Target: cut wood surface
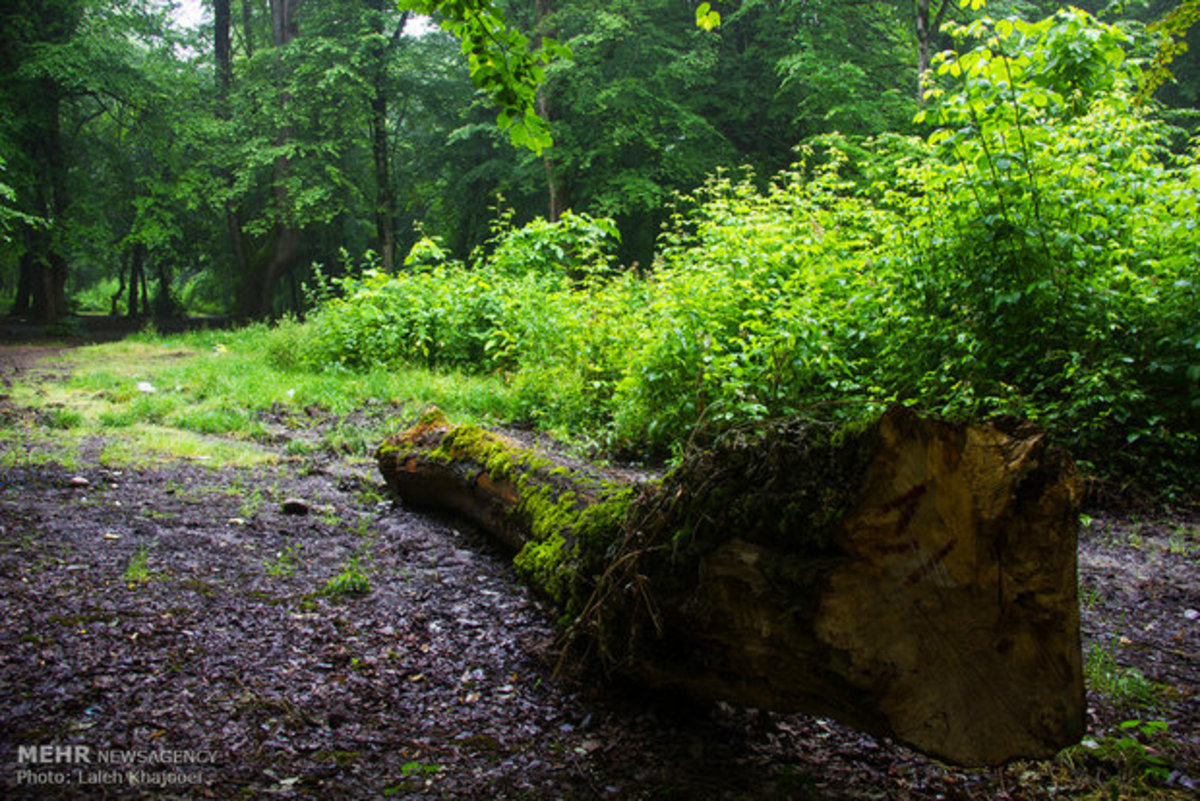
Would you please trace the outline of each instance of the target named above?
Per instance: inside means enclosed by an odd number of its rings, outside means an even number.
[[[811,424],[780,424],[752,434],[732,435],[694,455],[659,483],[633,488],[472,426],[453,426],[437,413],[380,446],[377,460],[390,487],[407,504],[462,513],[516,552],[517,571],[559,605],[573,648],[611,671],[650,686],[680,689],[702,698],[829,716],[872,733],[893,737],[946,761],[991,766],[1019,757],[1046,758],[1080,739],[1084,712],[1076,574],[1078,480],[1070,460],[1033,427],[1014,423],[955,425],[896,407],[872,425],[841,429]]]

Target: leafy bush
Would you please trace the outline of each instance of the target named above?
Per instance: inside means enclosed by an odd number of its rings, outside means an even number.
[[[594,273],[606,271],[620,237],[616,224],[612,220],[566,211],[556,223],[539,218],[520,228],[511,227],[511,212],[503,212],[493,228],[492,251],[487,263],[496,271],[504,275],[521,276],[530,273],[568,275],[578,279]]]
[[[1037,23],[979,20],[959,33],[980,42],[974,49],[945,55],[938,69],[953,85],[933,90],[931,114],[943,125],[930,136],[931,157],[907,176],[919,185],[928,208],[909,218],[915,241],[896,283],[901,307],[923,310],[925,323],[903,330],[890,372],[908,378],[896,390],[951,413],[1011,412],[1042,421],[1085,456],[1119,460],[1127,444],[1140,443],[1135,461],[1153,454],[1182,465],[1195,451],[1200,408],[1200,319],[1198,315],[1196,202],[1200,190],[1196,145],[1177,156],[1170,149],[1175,131],[1132,102],[1133,78],[1123,68],[1125,35],[1074,8]]]
[[[494,332],[502,328],[502,315],[516,304],[523,294],[534,298],[546,291],[538,277],[508,278],[486,270],[467,270],[459,266],[438,266],[433,268],[390,275],[367,269],[360,278],[345,278],[337,282],[343,296],[328,302],[314,317],[314,348],[317,362],[335,362],[351,367],[408,364],[484,371],[496,366],[495,345],[491,345]]]
[[[842,158],[835,152],[830,162],[811,171],[801,165],[781,175],[764,194],[747,182],[713,181],[697,199],[699,206],[668,234],[655,275],[651,279],[650,321],[617,392],[617,428],[623,437],[661,447],[682,441],[698,421],[718,430],[737,422],[793,413],[831,402],[855,408],[851,414],[863,414],[877,407],[864,390],[862,371],[855,365],[861,340],[875,313],[871,281],[864,268],[876,243],[881,213],[847,191],[849,184],[839,176]]]
[[[78,313],[87,314],[110,314],[112,305],[112,298],[117,292],[120,285],[116,278],[109,277],[100,280],[85,288],[79,290],[74,293],[73,298]],[[121,299],[125,301],[125,295]]]

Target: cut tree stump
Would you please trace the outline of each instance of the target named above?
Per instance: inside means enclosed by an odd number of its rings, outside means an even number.
[[[927,418],[897,406],[873,424],[839,428],[815,424],[783,423],[752,434],[733,432],[709,449],[697,451],[659,482],[640,487],[561,463],[551,456],[472,426],[452,426],[436,411],[379,447],[378,464],[390,487],[408,505],[460,512],[516,552],[517,572],[559,605],[572,652],[639,683],[776,711],[820,714],[878,735],[893,737],[940,759],[963,765],[997,765],[1016,758],[1047,758],[1079,740],[1083,730],[1084,702],[1076,576],[1079,481],[1070,459],[1034,427],[1009,421],[966,426]]]

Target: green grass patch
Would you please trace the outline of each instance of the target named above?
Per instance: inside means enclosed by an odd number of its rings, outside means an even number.
[[[51,408],[40,414],[38,422],[46,428],[68,430],[82,426],[85,421],[84,415],[75,409]]]
[[[362,597],[370,593],[371,587],[369,579],[361,568],[358,557],[353,557],[347,563],[340,573],[331,578],[321,590],[322,594],[333,598],[356,597]]]
[[[298,544],[293,542],[289,544],[272,559],[264,560],[264,567],[267,573],[274,577],[289,577],[293,575],[300,561],[300,553]]]
[[[0,447],[0,465],[58,463],[75,466],[79,440],[92,436],[103,438],[102,461],[111,466],[127,466],[174,459],[194,459],[220,466],[251,466],[280,458],[252,441],[270,441],[273,435],[264,421],[268,418],[296,431],[322,426],[320,435],[291,439],[285,453],[295,457],[320,450],[355,459],[368,459],[376,446],[397,427],[405,409],[437,404],[462,421],[486,423],[512,419],[520,414],[517,394],[502,377],[443,373],[415,367],[350,370],[340,366],[304,369],[298,360],[285,358],[301,326],[286,320],[275,328],[260,324],[229,331],[206,331],[166,337],[145,331],[122,341],[78,348],[54,360],[73,372],[67,381],[41,381],[34,377],[15,386],[11,393],[14,404],[35,409],[39,427],[57,432],[52,440],[30,426],[13,433],[20,446]],[[343,417],[367,407],[376,413],[330,424],[329,417]]]
[[[25,429],[12,428],[0,431],[0,469],[23,468],[56,465],[68,471],[77,469],[81,466],[80,445],[81,435],[79,430],[61,431],[51,434]]]
[[[128,427],[120,438],[111,439],[105,444],[100,457],[101,464],[108,467],[132,467],[149,463],[162,463],[181,459],[198,461],[216,467],[251,467],[278,462],[280,457],[275,453],[254,445],[153,425],[138,423]]]
[[[169,420],[171,425],[200,434],[225,434],[250,430],[251,420],[248,411],[223,404],[209,407],[189,407],[176,411]]]
[[[132,584],[148,582],[154,578],[154,574],[149,570],[148,561],[149,553],[147,547],[142,547],[131,557],[130,561],[123,574],[123,581]]]
[[[1107,645],[1096,644],[1087,652],[1084,668],[1085,679],[1092,690],[1108,697],[1111,702],[1120,708],[1153,708],[1158,700],[1159,688],[1137,669],[1121,666],[1117,661],[1114,642],[1110,641]]]

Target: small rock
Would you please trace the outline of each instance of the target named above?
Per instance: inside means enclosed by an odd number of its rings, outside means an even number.
[[[1188,608],[1184,612],[1184,617],[1190,621],[1194,621],[1200,618],[1200,611],[1193,609]]]
[[[307,515],[310,510],[310,505],[305,501],[294,497],[285,499],[281,505],[281,509],[284,514],[293,515]]]
[[[157,392],[156,388],[148,382],[137,382],[136,389],[140,392],[148,394]]]
[[[68,482],[71,487],[85,487],[90,486],[90,481],[82,476],[73,476]]]

